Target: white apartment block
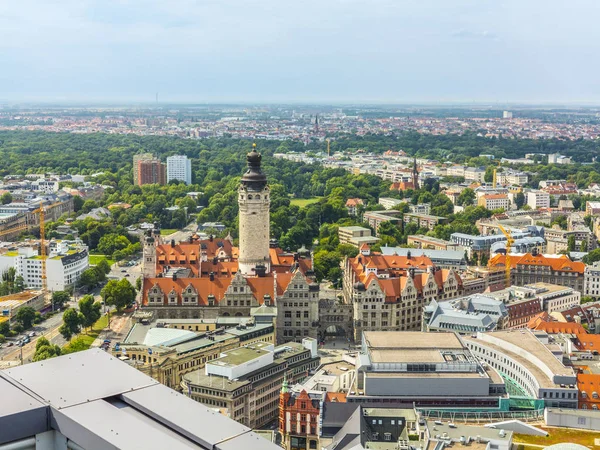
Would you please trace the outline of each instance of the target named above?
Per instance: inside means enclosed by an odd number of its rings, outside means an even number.
[[[600,298],[600,263],[597,262],[592,265],[586,266],[584,274],[584,291],[583,296],[589,296],[595,298]]]
[[[466,181],[484,182],[485,172],[485,170],[480,168],[467,167],[464,171],[464,177]]]
[[[395,198],[381,197],[379,199],[379,204],[381,205],[387,210],[393,209],[396,206],[403,202],[405,200],[393,199]]]
[[[504,194],[487,194],[479,197],[478,201],[478,205],[490,210],[493,210],[502,208],[506,210],[509,209],[510,203],[508,195]]]
[[[502,172],[497,174],[497,180],[499,184],[506,185],[513,185],[522,186],[528,183],[529,176],[526,172]]]
[[[175,155],[167,158],[167,183],[172,180],[177,180],[182,181],[189,185],[192,181],[191,166],[191,162],[186,156],[182,155]]]
[[[545,192],[537,190],[532,190],[527,193],[526,199],[526,203],[534,210],[541,208],[550,208],[550,195]]]
[[[51,291],[61,291],[76,284],[82,274],[89,266],[89,257],[87,247],[79,241],[51,241],[46,262],[47,288]],[[6,252],[0,255],[0,274],[12,267],[16,268],[16,276],[23,276],[25,287],[32,289],[42,289],[42,260],[38,254],[38,249],[33,247],[19,247],[16,251]]]

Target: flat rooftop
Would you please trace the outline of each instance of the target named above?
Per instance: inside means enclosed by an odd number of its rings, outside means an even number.
[[[224,356],[208,363],[213,365],[234,367],[252,360],[272,352],[262,349],[272,344],[266,343],[256,343],[249,347],[242,347],[227,351]]]
[[[457,424],[453,427],[449,427],[449,422],[442,421],[442,424],[437,424],[432,420],[427,420],[426,425],[432,436],[437,435],[443,435],[445,432],[449,438],[453,440],[458,440],[462,437],[471,437],[472,441],[478,436],[487,440],[492,439],[496,440],[509,441],[512,437],[512,431],[505,430],[505,437],[500,437],[501,429],[497,429],[486,427]]]
[[[455,333],[431,333],[411,331],[364,331],[363,338],[366,342],[369,349],[404,349],[417,350],[421,349],[425,350],[440,349],[465,349],[464,345]]]

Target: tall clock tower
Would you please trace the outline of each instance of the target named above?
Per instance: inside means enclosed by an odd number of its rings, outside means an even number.
[[[260,273],[263,267],[266,272],[270,271],[269,245],[270,233],[270,193],[266,176],[261,169],[261,154],[256,151],[256,144],[253,144],[253,149],[247,156],[248,169],[243,176],[238,191],[239,217],[239,270],[244,275],[253,275],[257,273],[257,265]]]

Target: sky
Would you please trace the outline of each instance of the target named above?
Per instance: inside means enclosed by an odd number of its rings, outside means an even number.
[[[244,102],[275,103],[460,103],[600,104],[600,25],[600,0],[146,0],[0,0],[0,102],[154,102],[157,91],[160,102],[189,103],[225,103]]]

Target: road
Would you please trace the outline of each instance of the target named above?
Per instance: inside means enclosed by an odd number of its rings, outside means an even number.
[[[49,340],[51,344],[55,344],[63,347],[67,342],[58,331],[59,328],[62,324],[62,313],[60,312],[45,321],[35,326],[26,332],[20,335],[9,339],[4,343],[0,349],[0,367],[10,364],[20,363],[22,357],[23,363],[30,363],[35,351],[35,347],[38,339],[42,336]],[[100,333],[96,346],[99,346],[103,339],[108,338],[115,340],[123,337],[128,332],[130,325],[130,318],[131,314],[122,314],[111,317],[111,329]],[[141,276],[141,264],[129,267],[120,267],[115,263],[111,268],[108,278],[127,278],[131,283],[135,285],[136,279]],[[18,347],[16,343],[32,331],[36,332],[36,336],[32,338],[30,343],[26,344],[22,347]],[[81,295],[77,295],[74,300],[65,305],[63,310],[69,307],[77,307],[77,301],[81,299]],[[100,289],[98,288],[91,292],[97,301],[101,301]],[[9,341],[16,345],[8,347]],[[102,311],[106,312],[108,308],[104,307]]]
[[[59,332],[58,334],[58,329],[62,324],[62,313],[59,312],[45,321],[35,326],[30,330],[17,337],[9,339],[0,349],[0,361],[20,361],[22,349],[23,360],[25,363],[30,361],[35,351],[35,346],[38,339],[42,336],[46,337],[52,344],[56,344],[62,347],[67,343]],[[8,342],[16,343],[19,339],[22,339],[25,335],[32,331],[36,332],[36,336],[32,339],[30,343],[24,345],[22,348],[15,345],[7,347]],[[75,306],[75,302],[70,302],[64,308]]]

